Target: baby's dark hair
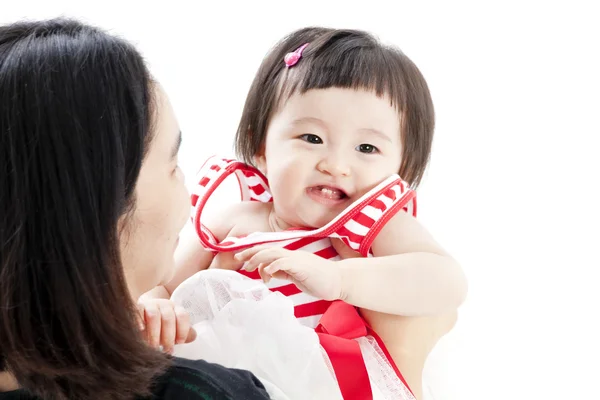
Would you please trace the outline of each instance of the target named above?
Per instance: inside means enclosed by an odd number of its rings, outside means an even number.
[[[429,160],[434,128],[434,109],[426,81],[414,63],[398,49],[383,44],[366,31],[310,27],[295,31],[279,42],[265,57],[249,90],[237,132],[235,144],[237,154],[244,162],[252,164],[254,158],[263,148],[270,120],[277,109],[294,93],[304,93],[312,89],[341,88],[373,90],[378,96],[388,95],[401,116],[402,158],[399,175],[415,188],[421,180]],[[288,69],[284,62],[284,56],[306,43],[310,43],[304,50],[300,62]]]

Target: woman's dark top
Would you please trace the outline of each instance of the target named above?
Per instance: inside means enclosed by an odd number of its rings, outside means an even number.
[[[174,364],[166,373],[158,379],[152,391],[154,400],[268,400],[269,396],[260,381],[251,373],[247,371],[227,368],[200,360],[190,360],[178,358],[174,358]],[[21,389],[13,391],[0,393],[0,400],[41,400]]]

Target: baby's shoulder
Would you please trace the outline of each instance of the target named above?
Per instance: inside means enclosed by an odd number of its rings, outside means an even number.
[[[269,222],[269,216],[273,209],[272,203],[267,203],[252,201],[237,203],[231,210],[232,222],[229,236],[243,236],[255,232],[270,231]]]
[[[228,236],[239,236],[248,234],[257,231],[265,231],[269,230],[268,220],[270,212],[272,211],[272,203],[266,203],[254,201],[244,201],[225,206],[218,213],[213,213],[207,218],[203,218],[203,224],[214,234],[217,239],[222,240]]]

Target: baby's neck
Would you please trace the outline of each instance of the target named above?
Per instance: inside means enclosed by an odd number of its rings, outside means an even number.
[[[272,232],[282,232],[294,227],[276,215],[274,208],[271,208],[268,218],[268,223],[269,227]]]
[[[319,225],[319,227],[303,225],[302,224],[289,222],[285,220],[276,214],[274,207],[271,205],[268,216],[268,226],[270,232],[282,232],[292,230],[310,230],[314,229],[321,228]]]

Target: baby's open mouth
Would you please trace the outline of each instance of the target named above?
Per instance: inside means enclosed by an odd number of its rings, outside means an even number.
[[[348,197],[346,193],[340,189],[333,187],[322,185],[311,187],[307,190],[314,195],[317,195],[327,199],[334,200],[340,200],[344,199]]]

